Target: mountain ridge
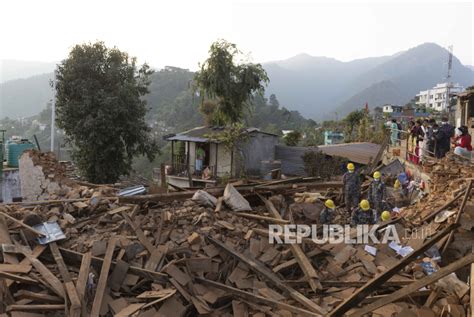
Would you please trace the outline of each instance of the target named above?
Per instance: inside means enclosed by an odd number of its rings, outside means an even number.
[[[322,56],[313,56],[305,53],[301,53],[284,60],[266,62],[262,64],[269,76],[270,82],[266,90],[266,95],[276,94],[281,104],[292,110],[298,111],[305,116],[317,120],[327,119],[336,111],[341,117],[349,112],[364,106],[367,101],[371,108],[387,103],[404,104],[415,96],[418,91],[428,89],[446,80],[448,51],[435,43],[424,43],[391,55],[357,59],[350,61],[340,61],[334,58]],[[0,84],[0,117],[7,116],[13,117],[33,115],[39,112],[52,97],[52,92],[47,83],[52,73],[30,77],[21,81],[8,81]],[[474,66],[463,65],[454,55],[453,60],[453,81],[466,87],[474,84]]]

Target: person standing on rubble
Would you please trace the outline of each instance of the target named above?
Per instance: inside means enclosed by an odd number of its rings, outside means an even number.
[[[434,123],[432,127],[432,133],[430,138],[428,141],[428,148],[431,153],[437,158],[441,158],[439,156],[439,150],[437,145],[438,141],[438,133],[439,127],[437,123]]]
[[[320,215],[320,224],[331,224],[335,216],[335,211],[336,207],[334,201],[330,199],[329,199],[325,201],[325,207],[322,211]]]
[[[398,125],[396,119],[392,119],[391,122],[391,127],[390,125],[391,133],[391,144],[392,146],[396,146],[397,144],[399,132],[398,129]]]
[[[375,210],[371,209],[369,201],[364,199],[360,202],[359,207],[354,210],[352,214],[351,220],[351,224],[354,225],[363,225],[374,224],[377,222],[377,218]]]
[[[353,163],[347,163],[347,172],[343,176],[343,192],[344,200],[348,213],[352,212],[352,208],[357,206],[359,200],[360,192],[360,179],[359,174],[355,172],[355,167]]]
[[[443,117],[442,119],[441,126],[438,131],[437,145],[439,149],[439,154],[441,159],[442,158],[448,153],[450,149],[451,139],[453,137],[454,133],[454,129],[452,125],[448,122],[448,118],[447,117]]]
[[[368,190],[368,200],[370,204],[375,210],[378,216],[381,213],[384,207],[384,203],[386,198],[386,187],[384,183],[381,179],[381,173],[377,170],[373,175],[373,180],[370,184]]]
[[[422,124],[421,120],[417,120],[415,123],[415,128],[414,126],[413,132],[415,143],[415,153],[414,162],[415,164],[419,164],[422,154],[421,148],[423,140],[424,134],[423,130],[422,129]]]

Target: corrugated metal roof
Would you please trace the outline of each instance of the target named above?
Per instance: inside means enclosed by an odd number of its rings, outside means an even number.
[[[320,150],[327,155],[331,156],[335,156],[344,157],[355,163],[367,165],[371,159],[375,158],[377,154],[380,149],[380,145],[372,143],[366,142],[359,142],[355,143],[347,143],[332,145],[328,145],[318,146],[318,150]]]
[[[190,130],[186,131],[173,135],[165,137],[165,140],[172,141],[178,141],[201,142],[207,142],[218,143],[220,142],[216,139],[225,129],[225,127],[217,126],[204,126],[202,127],[197,127]],[[277,135],[270,133],[261,131],[257,128],[251,127],[243,130],[242,133],[252,133],[256,132],[278,137]],[[213,135],[215,138],[209,138]]]

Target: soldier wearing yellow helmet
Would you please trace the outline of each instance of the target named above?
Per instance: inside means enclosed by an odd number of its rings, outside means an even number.
[[[373,180],[370,184],[368,190],[368,199],[372,207],[376,210],[377,214],[381,213],[384,207],[384,202],[387,196],[386,191],[386,187],[384,183],[381,178],[381,173],[377,170],[373,175]]]
[[[325,207],[320,214],[320,223],[323,224],[330,224],[334,218],[335,216],[335,211],[336,207],[334,201],[330,199],[329,199],[325,201]]]
[[[360,202],[359,207],[354,210],[352,214],[351,225],[375,224],[377,220],[376,212],[370,206],[370,205],[369,201],[364,199]]]
[[[386,221],[392,220],[391,219],[391,215],[390,211],[386,211],[388,210],[384,211],[383,211],[381,215],[381,220],[385,222]]]
[[[359,201],[360,195],[360,178],[359,174],[355,172],[355,167],[353,163],[347,163],[347,171],[343,177],[343,190],[344,200],[346,207],[347,211],[350,213],[353,207],[356,207]]]

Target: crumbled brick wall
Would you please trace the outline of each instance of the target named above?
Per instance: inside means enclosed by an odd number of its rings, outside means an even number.
[[[32,201],[49,199],[53,199],[64,195],[69,191],[70,187],[62,181],[62,170],[59,164],[51,153],[41,153],[31,150],[23,153],[19,160],[20,177],[21,185],[21,192],[24,201]]]

